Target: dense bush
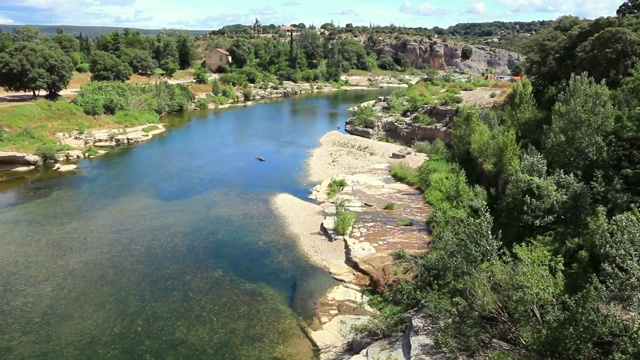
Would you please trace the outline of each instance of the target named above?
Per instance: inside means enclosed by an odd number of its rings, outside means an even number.
[[[115,114],[122,111],[149,111],[158,115],[185,110],[194,96],[184,85],[171,85],[165,82],[141,85],[116,82],[91,82],[81,88],[73,102],[83,108],[86,114],[90,115]]]

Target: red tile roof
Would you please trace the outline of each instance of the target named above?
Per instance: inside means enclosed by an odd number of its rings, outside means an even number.
[[[230,56],[230,54],[225,50],[220,48],[216,48],[216,52],[217,51],[224,54],[228,56]]]

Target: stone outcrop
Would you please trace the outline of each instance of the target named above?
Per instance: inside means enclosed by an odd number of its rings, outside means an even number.
[[[0,164],[13,165],[33,166],[42,163],[42,158],[37,155],[23,153],[13,152],[6,152],[0,151]]]
[[[389,176],[389,165],[379,165],[358,173],[339,175],[333,179],[344,179],[347,185],[331,200],[326,195],[331,179],[326,180],[315,188],[311,197],[319,201],[325,215],[321,228],[330,241],[345,243],[345,262],[363,276],[354,277],[351,283],[341,283],[320,299],[317,323],[311,325],[310,336],[320,351],[320,359],[351,359],[355,360],[370,359],[441,359],[433,355],[431,329],[422,325],[427,321],[420,312],[408,315],[408,329],[400,339],[377,340],[358,334],[354,329],[367,323],[375,310],[369,307],[367,297],[362,295],[363,286],[370,287],[381,293],[400,276],[394,270],[393,253],[401,249],[410,253],[428,251],[430,238],[425,223],[430,211],[419,192],[407,185],[396,182]],[[357,214],[357,218],[346,234],[340,235],[335,230],[336,205],[343,201],[346,210]],[[394,203],[394,209],[385,210],[385,205]]]
[[[349,134],[375,140],[380,140],[383,138],[390,138],[402,144],[409,144],[418,141],[422,142],[425,141],[432,142],[439,139],[447,144],[450,140],[451,132],[449,125],[456,115],[458,110],[456,108],[445,106],[424,106],[414,113],[401,116],[391,116],[385,113],[385,110],[388,98],[382,97],[367,106],[372,106],[375,112],[381,116],[379,120],[371,119],[361,126],[355,126],[353,119],[349,119],[346,124],[345,131]],[[435,124],[431,125],[419,123],[414,123],[411,118],[416,115],[423,115],[432,118]]]
[[[490,67],[502,72],[508,71],[517,63],[524,60],[523,56],[505,50],[482,45],[467,45],[460,43],[451,43],[436,39],[423,38],[410,40],[406,39],[381,38],[381,44],[374,50],[378,55],[396,57],[401,53],[413,67],[420,68],[426,66],[440,70],[456,70],[474,74],[480,74]],[[463,59],[462,49],[466,46],[470,46],[472,50],[470,59]]]

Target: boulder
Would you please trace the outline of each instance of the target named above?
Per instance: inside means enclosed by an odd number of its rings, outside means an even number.
[[[399,152],[394,152],[391,154],[391,158],[394,159],[402,159],[406,158],[407,154]]]
[[[0,164],[25,165],[29,166],[36,165],[42,163],[42,158],[37,155],[23,153],[13,152],[4,152],[0,151]]]

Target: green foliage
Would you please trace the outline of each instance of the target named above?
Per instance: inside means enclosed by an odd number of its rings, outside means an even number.
[[[418,173],[415,169],[405,164],[401,163],[399,164],[395,164],[391,165],[390,169],[390,173],[393,178],[398,181],[406,184],[412,186],[418,185]]]
[[[342,235],[347,235],[347,233],[351,227],[353,223],[357,218],[357,215],[345,209],[345,203],[346,202],[342,201],[336,204],[336,211],[335,230],[337,234]]]
[[[90,70],[90,64],[86,63],[83,63],[76,66],[75,71],[79,73],[88,73]]]
[[[160,129],[159,126],[155,125],[151,125],[144,127],[142,130],[143,132],[148,133],[155,131]]]
[[[131,54],[129,65],[132,69],[133,73],[141,75],[150,75],[154,74],[157,65],[155,61],[147,51],[138,50],[134,50]]]
[[[105,114],[117,115],[121,111],[133,111],[152,112],[158,115],[185,110],[193,99],[193,95],[184,85],[171,85],[165,82],[141,85],[116,82],[91,82],[81,88],[73,102],[83,108],[86,114],[95,116]]]
[[[172,77],[177,71],[179,67],[177,63],[170,59],[166,59],[161,62],[159,66],[166,76]]]
[[[12,91],[31,91],[34,96],[42,89],[46,90],[52,96],[57,94],[69,84],[73,71],[73,65],[69,58],[59,49],[31,42],[17,42],[16,44],[0,55],[0,86]]]
[[[395,210],[396,206],[395,203],[391,202],[389,202],[384,206],[384,210],[386,210],[390,211]]]
[[[239,74],[224,74],[219,77],[219,82],[223,84],[230,85],[234,87],[235,87],[239,86],[248,81],[247,77],[245,75]]]
[[[228,50],[232,58],[233,64],[239,68],[242,68],[249,64],[249,63],[253,58],[254,48],[252,44],[246,39],[242,38],[236,38],[233,42],[231,47]]]
[[[196,83],[201,84],[207,84],[209,81],[209,70],[205,67],[200,67],[194,71],[194,78]]]
[[[131,68],[128,64],[123,62],[115,56],[107,52],[101,51],[96,51],[91,55],[90,66],[90,71],[92,75],[92,80],[97,81],[119,81],[123,82],[129,79],[133,72]]]
[[[345,180],[346,179],[332,179],[328,187],[328,191],[327,196],[330,199],[334,197],[341,191],[342,191],[347,184]]]
[[[372,121],[376,121],[380,119],[380,115],[375,112],[371,106],[358,106],[349,111],[352,117],[350,120],[351,124],[355,126],[363,126]]]
[[[411,220],[405,219],[403,219],[399,221],[395,224],[398,226],[406,227],[410,227],[414,225],[414,222]]]
[[[242,91],[244,101],[251,101],[253,98],[253,90],[250,88],[247,88],[243,89],[243,93]]]
[[[594,169],[603,165],[609,158],[608,139],[614,127],[615,110],[612,103],[610,92],[604,84],[598,84],[591,78],[584,74],[579,76],[572,76],[566,91],[560,94],[552,112],[552,124],[546,135],[544,153],[554,167],[559,168],[579,176],[585,176],[588,180],[592,175]]]
[[[456,95],[448,92],[444,93],[443,93],[437,97],[439,101],[439,105],[444,106],[452,106],[457,104],[461,104],[463,101],[462,97]]]

